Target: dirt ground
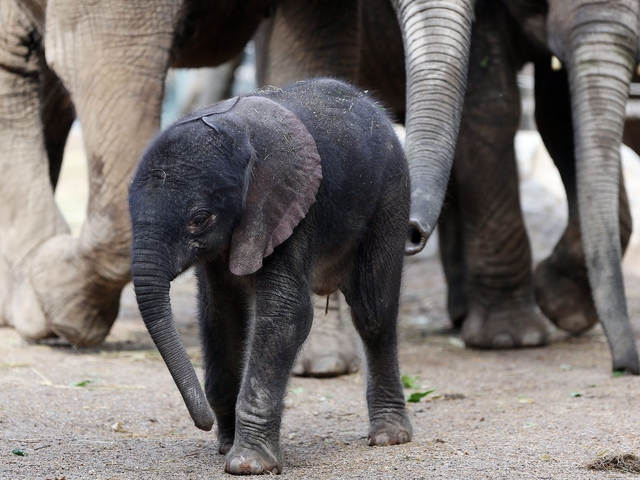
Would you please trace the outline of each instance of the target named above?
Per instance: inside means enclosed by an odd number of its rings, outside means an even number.
[[[537,479],[630,478],[630,473],[588,470],[586,464],[610,455],[640,454],[640,377],[611,377],[609,349],[600,327],[580,338],[554,332],[549,347],[515,351],[482,351],[466,349],[450,327],[445,310],[445,288],[438,258],[423,256],[406,260],[400,328],[400,363],[402,373],[417,379],[407,394],[435,389],[418,403],[407,403],[415,431],[411,444],[376,449],[366,445],[367,420],[362,373],[334,379],[291,378],[282,430],[284,461],[283,479],[392,478]],[[196,430],[164,364],[159,357],[138,313],[131,287],[123,295],[120,317],[102,348],[77,350],[56,341],[46,345],[27,345],[12,329],[0,328],[0,479],[194,479],[223,477],[224,458],[217,454],[216,433]],[[201,367],[196,327],[193,278],[186,276],[173,283],[172,296],[174,315],[187,348],[199,372]],[[629,306],[637,344],[640,333],[640,261],[627,262],[626,275]],[[549,227],[549,212],[526,208],[530,228],[538,232],[533,246],[549,249],[559,232],[550,235],[543,227]]]
[[[483,478],[624,478],[626,474],[589,471],[585,465],[605,454],[639,453],[640,415],[637,400],[640,390],[640,378],[611,376],[608,346],[600,328],[577,339],[556,333],[551,346],[529,350],[490,352],[465,349],[448,328],[441,270],[435,257],[407,261],[401,324],[400,364],[402,373],[417,377],[415,391],[436,390],[424,400],[407,404],[414,427],[414,441],[401,447],[373,448],[366,445],[367,424],[363,377],[360,373],[334,379],[292,378],[281,432],[285,463],[282,479],[317,478]],[[155,350],[138,313],[131,288],[124,295],[121,315],[104,345],[98,349],[76,350],[63,345],[26,345],[12,329],[0,329],[0,479],[184,479],[217,478],[223,476],[224,458],[217,454],[216,433],[196,430],[165,366]],[[172,289],[173,310],[183,338],[196,367],[201,366],[194,317],[193,278],[177,280]],[[627,275],[631,309],[636,337],[640,336],[640,279]]]

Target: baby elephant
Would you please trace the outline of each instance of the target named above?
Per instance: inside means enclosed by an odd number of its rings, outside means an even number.
[[[410,184],[404,152],[382,107],[354,88],[336,80],[321,79],[294,84],[286,89],[268,89],[236,97],[201,110],[167,128],[151,144],[143,156],[130,187],[130,211],[133,224],[132,274],[139,308],[146,325],[178,387],[197,427],[208,431],[217,417],[219,452],[226,455],[225,471],[236,474],[281,473],[283,463],[279,439],[285,392],[296,355],[310,331],[313,315],[310,291],[324,296],[341,289],[351,309],[353,321],[363,342],[368,366],[367,398],[370,422],[369,445],[385,445],[409,442],[412,435],[398,369],[396,328],[404,245],[409,222]],[[192,265],[197,266],[199,314],[205,372],[206,399],[175,327],[169,299],[170,282]]]

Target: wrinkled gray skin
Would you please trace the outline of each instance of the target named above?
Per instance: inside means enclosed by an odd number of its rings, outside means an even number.
[[[575,333],[583,332],[601,320],[611,347],[614,369],[639,374],[640,367],[627,312],[620,259],[631,234],[630,211],[621,178],[619,151],[622,136],[629,83],[636,61],[638,38],[638,1],[552,1],[478,0],[473,31],[468,87],[451,186],[451,199],[440,220],[442,255],[449,286],[449,311],[454,322],[462,327],[462,337],[467,345],[483,348],[504,348],[541,345],[547,342],[545,322],[537,307],[560,328]],[[531,272],[531,252],[520,208],[513,142],[520,115],[520,102],[515,73],[528,61],[535,62],[536,120],[540,134],[560,172],[569,200],[569,225],[550,257]],[[557,55],[564,67],[557,72],[551,69],[551,55]]]
[[[201,110],[167,128],[148,146],[130,186],[130,209],[133,226],[132,277],[141,314],[180,391],[197,427],[209,430],[213,422],[210,405],[218,422],[219,451],[226,455],[225,471],[236,474],[281,473],[283,462],[278,440],[286,387],[296,355],[311,328],[313,312],[309,291],[323,296],[340,289],[351,308],[353,322],[363,342],[368,366],[367,398],[370,422],[369,445],[385,445],[410,442],[412,429],[407,415],[397,361],[396,329],[401,275],[410,205],[409,173],[403,150],[381,107],[347,84],[321,79],[241,96]],[[192,265],[196,265],[199,289],[199,318],[205,368],[206,401],[173,322],[169,298],[169,282]]]
[[[80,2],[76,0],[6,1],[0,5],[0,96],[12,100],[0,102],[0,175],[4,182],[0,194],[0,323],[12,323],[25,338],[36,340],[56,334],[81,347],[102,343],[117,315],[121,290],[130,277],[129,262],[131,233],[126,207],[126,186],[142,150],[158,128],[164,79],[168,67],[216,66],[238,55],[265,16],[276,19],[273,32],[299,48],[304,62],[293,62],[291,57],[270,58],[273,71],[283,73],[282,82],[325,74],[350,79],[358,78],[360,40],[357,0],[304,1],[230,0],[217,2],[164,0],[154,2],[153,9],[144,1]],[[472,0],[395,0],[392,9],[407,48],[408,93],[407,146],[414,182],[412,215],[414,251],[420,249],[433,229],[440,211],[450,171],[464,94],[472,12]],[[59,157],[74,114],[71,99],[82,126],[89,161],[90,199],[80,238],[72,238],[53,200],[53,185],[59,169]]]
[[[632,223],[625,191],[619,180],[619,147],[628,83],[636,59],[638,1],[593,2],[577,0],[561,2],[502,0],[477,2],[467,93],[454,170],[445,209],[440,219],[441,251],[449,288],[449,313],[455,325],[462,326],[462,335],[467,345],[482,348],[506,348],[542,345],[547,342],[547,329],[539,308],[561,328],[576,333],[585,331],[602,318],[612,349],[614,368],[637,373],[637,357],[628,323],[619,257],[628,242]],[[530,248],[520,209],[513,142],[520,115],[520,103],[516,80],[517,70],[528,61],[536,62],[536,116],[540,132],[561,173],[569,200],[569,225],[550,258],[540,264],[532,276]],[[401,33],[388,15],[368,15],[368,11],[360,12],[364,47],[360,52],[359,85],[372,90],[403,119],[405,108],[402,93],[404,68],[398,63]],[[640,122],[629,121],[625,128],[625,142],[640,152]],[[556,73],[550,67],[553,53],[563,61],[564,68]],[[383,0],[371,0],[381,12],[385,5]],[[579,213],[589,219],[580,228]],[[586,251],[581,241],[583,234],[586,239]]]

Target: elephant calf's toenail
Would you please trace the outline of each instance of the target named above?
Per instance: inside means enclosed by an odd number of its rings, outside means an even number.
[[[389,436],[387,433],[382,433],[375,436],[372,441],[369,442],[370,445],[375,446],[384,446],[389,445],[390,441]]]

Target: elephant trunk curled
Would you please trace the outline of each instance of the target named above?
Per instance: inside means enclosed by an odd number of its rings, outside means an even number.
[[[619,227],[619,200],[620,150],[629,84],[635,64],[638,33],[638,2],[621,2],[614,10],[595,2],[574,12],[572,24],[568,30],[549,28],[564,36],[564,41],[555,43],[567,45],[566,51],[561,53],[568,69],[575,143],[578,208],[586,262],[596,310],[605,330],[612,352],[614,369],[640,373],[640,366],[627,311],[621,267],[621,249]],[[559,8],[568,8],[564,3]]]
[[[152,250],[134,246],[132,257],[132,276],[139,309],[146,326],[152,338],[171,374],[182,396],[196,427],[207,431],[211,429],[214,422],[214,417],[186,351],[177,331],[172,314],[169,294],[170,288],[170,282],[174,276],[169,270],[149,260],[149,256],[159,258]]]

